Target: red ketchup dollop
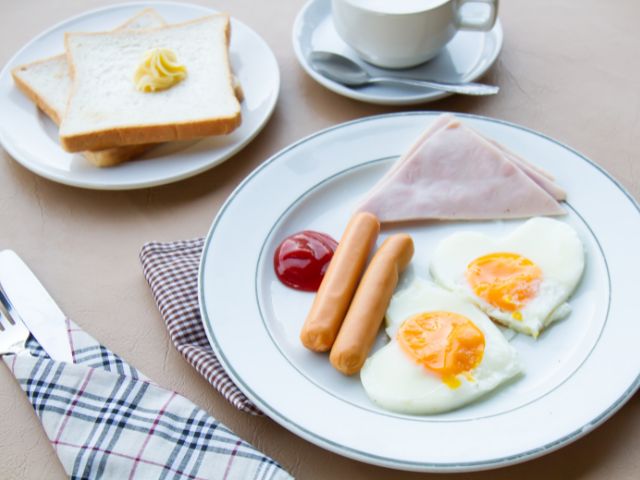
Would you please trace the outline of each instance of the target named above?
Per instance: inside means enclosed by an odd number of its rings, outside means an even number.
[[[317,291],[335,251],[337,243],[333,238],[326,234],[319,232],[307,230],[287,236],[277,248],[274,255],[274,269],[279,280],[284,284],[295,289],[305,291]]]

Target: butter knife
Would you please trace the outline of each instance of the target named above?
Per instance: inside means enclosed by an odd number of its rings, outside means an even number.
[[[73,359],[72,351],[67,332],[66,316],[61,310],[29,268],[16,253],[10,250],[0,251],[0,301],[11,316],[15,316],[22,320],[25,325],[45,351],[55,360],[72,363]]]

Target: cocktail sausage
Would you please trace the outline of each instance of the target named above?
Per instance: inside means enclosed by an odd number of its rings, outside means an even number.
[[[330,361],[336,369],[347,375],[352,375],[360,370],[372,346],[401,273],[409,263],[414,253],[413,239],[408,234],[395,234],[385,240],[373,257],[360,282],[330,354]]]
[[[370,252],[374,245],[380,229],[380,224],[376,216],[365,211],[352,216],[340,240],[321,283],[309,313],[302,328],[300,336],[302,342],[305,347],[316,352],[323,352],[331,349],[348,309]]]

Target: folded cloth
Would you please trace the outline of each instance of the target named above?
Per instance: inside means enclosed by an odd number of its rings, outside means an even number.
[[[5,355],[3,359],[28,397],[67,473],[73,479],[126,478],[183,479],[285,479],[291,478],[278,464],[258,451],[190,401],[176,393],[157,386],[70,321],[66,321],[68,336],[73,352],[74,364],[55,361],[48,357],[32,336],[27,343],[28,353]]]
[[[218,360],[208,341],[201,318],[198,300],[198,271],[204,243],[203,237],[197,239],[165,243],[151,242],[144,245],[139,254],[145,276],[150,286],[154,297],[169,332],[170,337],[174,345],[187,361],[231,403],[237,408],[248,413],[257,414],[261,411],[245,396],[233,382]]]

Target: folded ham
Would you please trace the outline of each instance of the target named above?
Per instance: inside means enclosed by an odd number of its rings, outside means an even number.
[[[544,215],[560,215],[566,213],[558,202],[567,196],[547,172],[530,164],[502,146],[485,138],[449,114],[440,116],[407,152],[396,162],[382,179],[373,187],[359,206],[357,211],[367,211],[374,214],[383,222],[394,222],[430,219],[442,219],[461,220],[516,218]]]

